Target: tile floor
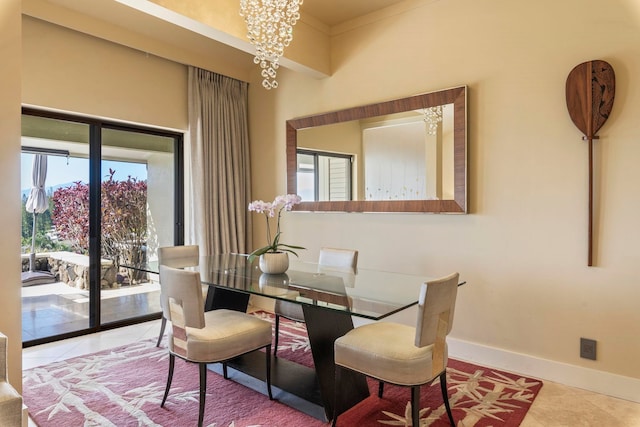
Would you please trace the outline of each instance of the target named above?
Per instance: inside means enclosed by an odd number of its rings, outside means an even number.
[[[609,426],[624,427],[640,427],[640,404],[627,401],[546,381],[521,426],[528,427],[603,427]],[[28,348],[23,350],[23,369],[27,369],[56,361],[115,347],[148,338],[156,338],[159,331],[160,320],[131,326]],[[36,426],[30,422],[29,426]]]
[[[89,292],[59,282],[51,284],[22,287],[22,338],[24,342],[88,328],[89,322]],[[101,322],[107,323],[158,312],[160,311],[159,283],[155,282],[132,286],[126,286],[116,289],[106,289],[101,292]]]

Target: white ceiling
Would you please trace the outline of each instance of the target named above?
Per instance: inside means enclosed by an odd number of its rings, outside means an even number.
[[[304,0],[300,10],[304,20],[304,14],[308,13],[330,27],[334,26],[353,19],[385,8],[400,3],[407,1],[405,0]]]

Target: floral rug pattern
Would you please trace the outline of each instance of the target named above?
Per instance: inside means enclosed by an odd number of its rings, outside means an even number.
[[[450,403],[454,417],[459,426],[469,427],[496,426],[518,426],[543,385],[541,381],[460,361],[449,359],[447,371],[447,382]],[[371,397],[339,418],[338,426],[411,426],[410,392],[408,388],[386,385],[384,399],[377,399],[377,383],[369,381]],[[287,358],[308,366],[313,366],[313,362],[305,325],[300,323],[281,318],[279,356]],[[449,425],[445,407],[442,400],[439,380],[428,386],[423,386],[420,411],[421,427],[432,426],[436,427]],[[275,317],[270,313],[259,311],[253,314],[272,323]],[[366,414],[363,408],[369,408],[370,412]]]
[[[539,381],[456,361],[450,360],[450,365],[459,366],[460,370],[449,366],[447,370],[447,384],[449,392],[449,399],[454,418],[459,426],[469,427],[474,426],[518,426],[535,398],[542,385]],[[399,387],[385,386],[385,400],[397,402],[390,404],[395,410],[378,410],[377,421],[378,425],[411,426],[411,406],[407,389],[403,393]],[[420,426],[432,426],[449,425],[438,381],[422,391],[420,422]],[[370,383],[372,394],[374,393],[376,384]],[[404,409],[398,402],[406,402]],[[381,402],[377,401],[374,406],[382,406]]]
[[[69,426],[102,427],[177,427],[197,425],[198,409],[198,365],[177,359],[172,386],[164,408],[160,407],[165,388],[168,369],[168,353],[165,347],[155,348],[155,340],[146,340],[131,345],[54,363],[24,371],[23,376],[23,396],[31,417],[39,427],[65,427]],[[266,395],[266,388],[258,392],[233,381],[233,370],[230,370],[230,381],[213,372],[208,372],[207,391],[204,425],[208,427],[234,427],[325,426],[325,423],[274,400],[270,401]]]
[[[148,340],[27,370],[23,373],[23,396],[31,416],[40,427],[55,426],[125,426],[196,426],[198,399],[198,370],[196,365],[177,360],[173,383],[165,408],[160,408],[168,367],[168,353],[165,347],[155,348],[155,340]],[[457,427],[519,426],[542,385],[540,381],[501,371],[450,359],[447,372],[449,397]],[[205,425],[209,427],[326,426],[327,424],[276,401],[271,401],[264,395],[210,371],[208,378]],[[411,426],[410,389],[386,384],[383,399],[377,398],[377,383],[370,381],[371,396],[339,417],[338,427],[369,426]],[[311,367],[313,362],[304,324],[281,319],[279,357],[286,358]],[[439,382],[422,387],[421,397],[420,426],[440,427],[449,425],[441,394]],[[273,321],[273,314],[256,311],[256,316]]]

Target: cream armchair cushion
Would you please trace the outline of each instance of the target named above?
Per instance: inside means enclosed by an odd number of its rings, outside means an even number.
[[[414,346],[415,334],[415,328],[405,325],[386,322],[380,322],[376,324],[370,324],[359,327],[357,334],[346,335],[340,342],[341,350],[336,353],[336,363],[345,367],[365,374],[375,372],[377,378],[385,382],[405,386],[427,383],[433,379],[432,365],[433,359],[432,355],[433,345],[418,347]],[[368,351],[361,351],[364,347]]]

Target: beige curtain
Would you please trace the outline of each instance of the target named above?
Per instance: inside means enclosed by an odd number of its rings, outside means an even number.
[[[189,202],[188,242],[198,244],[202,255],[226,253],[246,253],[251,243],[251,217],[247,209],[250,199],[250,171],[248,125],[248,84],[231,78],[193,67],[189,67],[189,116],[190,124],[188,158],[190,172],[188,176]]]

